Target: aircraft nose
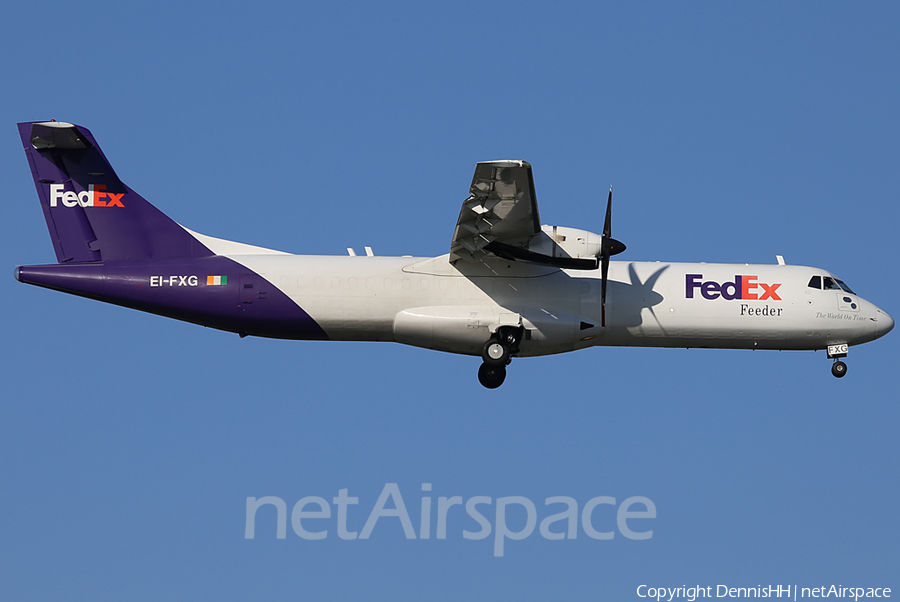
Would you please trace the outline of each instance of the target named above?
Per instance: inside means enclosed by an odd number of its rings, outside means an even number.
[[[879,308],[876,308],[876,327],[875,334],[876,338],[880,338],[892,330],[894,326],[894,321],[892,317],[884,311]]]

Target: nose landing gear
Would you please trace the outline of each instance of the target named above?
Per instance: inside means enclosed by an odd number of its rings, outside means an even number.
[[[524,333],[524,327],[512,327],[506,326],[500,328],[485,344],[482,351],[483,362],[478,371],[479,382],[488,389],[494,389],[502,385],[506,377],[506,367],[511,361],[511,357],[519,353],[519,344]]]
[[[839,344],[837,345],[829,345],[827,348],[827,353],[829,358],[834,358],[834,362],[831,370],[834,377],[841,378],[847,374],[847,365],[840,359],[847,356],[850,347],[846,344]]]
[[[836,360],[833,365],[831,370],[833,375],[838,378],[841,378],[846,375],[847,367],[845,363],[839,360]]]

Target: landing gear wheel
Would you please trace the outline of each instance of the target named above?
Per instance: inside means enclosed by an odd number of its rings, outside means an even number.
[[[510,350],[507,346],[492,338],[484,344],[482,355],[485,364],[493,366],[506,366],[510,357]]]
[[[506,370],[505,366],[495,366],[487,363],[483,363],[478,370],[478,377],[479,381],[485,388],[494,389],[502,385],[506,377]]]
[[[845,363],[841,361],[835,361],[833,365],[831,370],[833,375],[838,378],[841,378],[846,375],[847,371],[847,367]]]

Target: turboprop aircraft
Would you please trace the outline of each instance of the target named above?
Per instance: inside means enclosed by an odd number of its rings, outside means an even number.
[[[845,376],[848,347],[881,338],[895,325],[888,313],[862,298],[828,270],[785,264],[779,256],[777,265],[610,261],[626,247],[611,237],[611,188],[602,235],[574,228],[540,225],[531,165],[524,161],[479,162],[451,239],[449,253],[433,258],[356,256],[350,248],[346,257],[297,255],[201,235],[174,222],[120,180],[88,129],[68,123],[52,121],[17,124],[59,263],[16,267],[15,276],[19,281],[248,336],[309,340],[386,341],[481,357],[478,379],[487,389],[501,386],[512,358],[555,354],[596,346],[632,346],[790,350],[827,350],[835,377]]]

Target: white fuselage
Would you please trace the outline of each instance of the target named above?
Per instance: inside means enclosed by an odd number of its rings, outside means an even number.
[[[600,271],[572,271],[494,258],[475,263],[450,263],[447,255],[433,258],[350,256],[309,256],[282,254],[228,254],[230,258],[262,276],[302,307],[333,340],[392,341],[449,352],[480,355],[482,346],[501,325],[524,326],[526,333],[519,356],[532,356],[561,353],[595,345],[781,349],[823,349],[830,344],[858,344],[875,339],[890,330],[894,322],[885,312],[854,294],[841,290],[826,290],[809,287],[812,276],[832,276],[825,270],[803,266],[648,262],[614,262],[610,264],[605,328],[601,326]]]

